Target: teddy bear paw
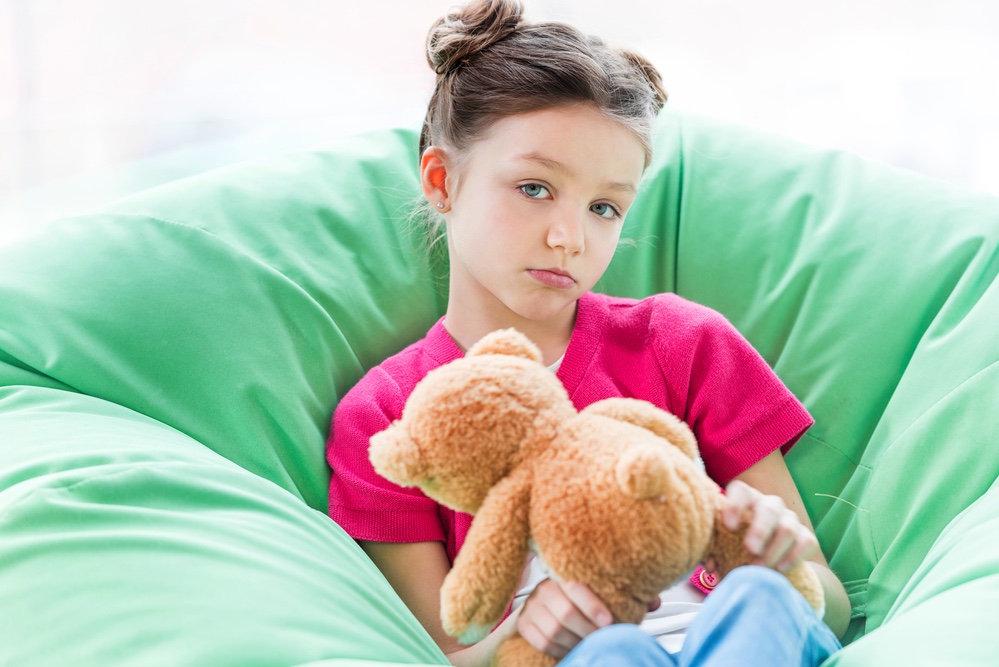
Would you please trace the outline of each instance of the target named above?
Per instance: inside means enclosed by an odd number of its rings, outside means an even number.
[[[456,636],[459,642],[466,645],[470,645],[479,642],[487,636],[492,628],[489,626],[469,625],[464,631]]]

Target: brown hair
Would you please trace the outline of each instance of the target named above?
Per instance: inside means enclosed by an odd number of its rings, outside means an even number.
[[[522,4],[516,0],[474,0],[451,10],[433,25],[427,39],[427,59],[438,76],[420,136],[420,156],[430,144],[450,150],[458,163],[474,141],[481,137],[493,122],[506,116],[586,101],[632,130],[646,148],[646,166],[651,159],[651,138],[654,119],[667,100],[659,74],[652,64],[635,53],[606,46],[599,38],[585,35],[561,22],[525,22]]]
[[[523,5],[517,0],[473,0],[451,10],[431,27],[427,41],[427,60],[438,76],[420,135],[419,156],[431,145],[441,146],[449,153],[457,180],[473,143],[482,137],[495,121],[508,116],[577,103],[590,103],[631,130],[645,147],[646,167],[651,162],[653,122],[667,100],[660,75],[652,64],[635,53],[606,46],[599,38],[587,36],[563,22],[528,22],[523,19]],[[409,218],[426,232],[422,240],[438,278],[444,278],[448,261],[442,217],[421,195]]]

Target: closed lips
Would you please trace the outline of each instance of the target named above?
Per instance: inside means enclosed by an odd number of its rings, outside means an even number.
[[[568,273],[560,269],[553,268],[547,269],[531,269],[528,272],[534,279],[548,286],[561,289],[567,289],[575,286],[575,279]]]

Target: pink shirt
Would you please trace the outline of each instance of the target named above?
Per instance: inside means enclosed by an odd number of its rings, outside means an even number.
[[[721,314],[672,294],[660,294],[640,301],[589,293],[580,298],[573,335],[557,373],[577,409],[607,397],[639,397],[685,420],[696,435],[707,473],[722,486],[779,447],[785,454],[813,420],[764,360]],[[375,473],[368,459],[369,437],[399,418],[410,391],[430,371],[463,355],[444,328],[442,319],[419,341],[370,370],[336,407],[326,455],[332,470],[328,514],[355,539],[389,542],[443,541],[452,563],[471,524],[471,516],[446,509],[417,490],[399,487]]]

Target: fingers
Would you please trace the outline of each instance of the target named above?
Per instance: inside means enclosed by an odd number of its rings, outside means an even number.
[[[740,480],[735,480],[730,483],[726,489],[725,496],[725,504],[723,509],[722,518],[724,525],[731,530],[736,530],[745,511],[751,508],[756,499],[763,495]]]
[[[706,572],[712,574],[717,572],[717,568],[718,566],[717,562],[713,556],[709,556],[703,561],[702,566]]]
[[[533,646],[548,655],[558,658],[564,657],[581,639],[597,629],[611,623],[613,618],[604,604],[585,586],[571,582],[556,582],[549,579],[538,585],[528,598],[517,620],[517,629],[521,636]]]
[[[786,572],[799,563],[812,557],[818,553],[819,547],[817,539],[813,533],[806,528],[802,527],[798,535],[794,546],[780,558],[778,559],[775,569],[781,572]]]
[[[813,555],[818,548],[817,540],[811,530],[801,524],[799,518],[792,510],[783,509],[777,518],[770,541],[759,555],[760,562],[765,566],[785,572],[799,562]]]
[[[528,613],[526,606],[517,621],[517,631],[525,640],[541,652],[559,659],[565,656],[582,638],[568,632],[546,608],[535,609],[532,613]]]
[[[755,564],[785,572],[801,561],[815,554],[818,544],[813,532],[802,524],[796,513],[785,506],[783,499],[775,495],[765,495],[741,481],[733,481],[726,490],[726,504],[723,509],[723,521],[728,528],[734,529],[738,526],[739,518],[747,512],[752,518],[745,536],[745,548],[756,557]]]
[[[560,588],[565,592],[576,608],[583,615],[589,625],[587,634],[599,627],[610,625],[613,621],[612,615],[603,602],[586,586],[573,582],[559,583]]]

